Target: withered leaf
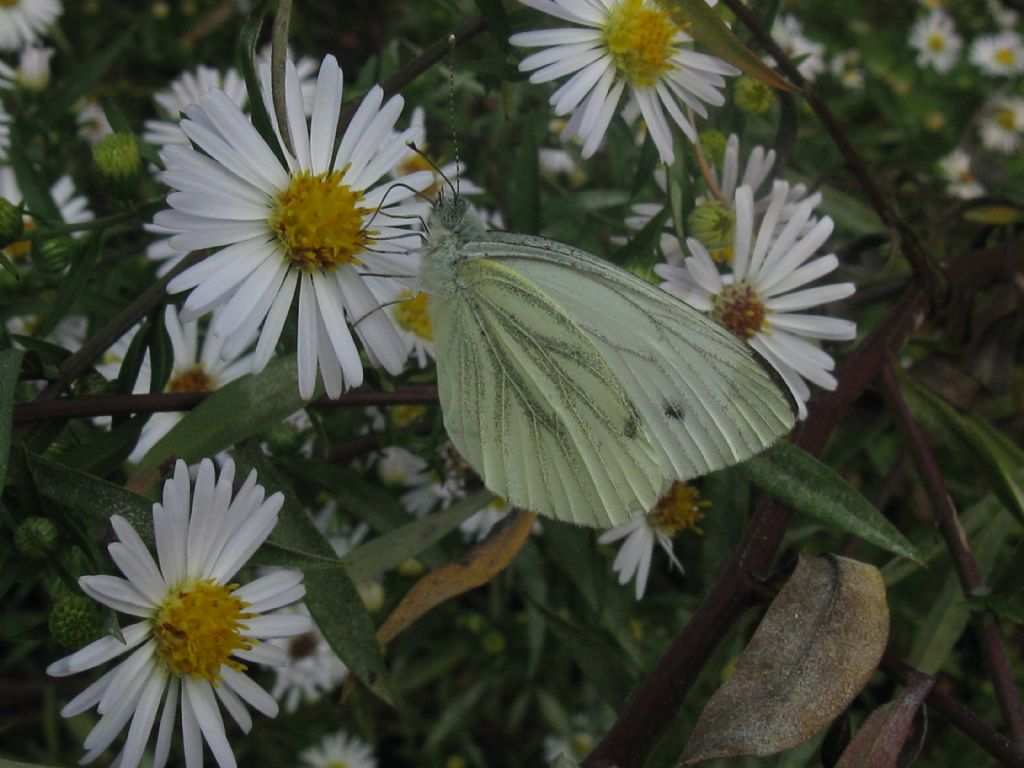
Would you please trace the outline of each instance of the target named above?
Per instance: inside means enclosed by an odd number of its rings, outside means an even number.
[[[874,566],[831,555],[816,557],[802,555],[793,575],[773,601],[753,637],[737,661],[733,675],[711,696],[681,757],[681,765],[691,765],[716,758],[744,755],[767,756],[801,744],[836,718],[863,687],[881,659],[889,632],[889,615],[882,575]]]
[[[896,700],[873,711],[858,731],[838,762],[835,768],[897,768],[900,764],[900,757],[903,753],[915,719],[934,682],[931,677],[916,674]]]
[[[509,565],[526,541],[536,517],[534,513],[517,510],[500,523],[485,540],[470,551],[465,559],[436,568],[423,576],[403,598],[379,629],[377,635],[380,642],[386,644],[415,621],[436,606],[456,596],[487,583]]]

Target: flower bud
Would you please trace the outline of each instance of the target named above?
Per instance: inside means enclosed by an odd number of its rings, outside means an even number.
[[[132,134],[124,133],[113,133],[102,138],[93,149],[93,158],[105,187],[111,195],[122,200],[130,199],[136,192],[142,172],[142,162],[137,142]]]
[[[0,197],[0,249],[6,248],[22,240],[24,233],[24,221],[22,212],[19,207],[15,205],[5,198]]]
[[[754,114],[762,114],[768,111],[774,102],[775,96],[773,88],[765,83],[755,78],[744,75],[736,81],[734,93],[737,106],[743,111]]]
[[[357,585],[357,590],[362,600],[367,611],[372,614],[377,612],[383,607],[385,596],[383,585],[379,581],[373,580],[361,582]]]
[[[721,166],[723,162],[727,144],[727,140],[724,134],[716,130],[704,130],[699,135],[700,146],[705,157],[710,164],[716,166]]]
[[[41,243],[32,253],[34,261],[44,270],[51,273],[58,273],[64,270],[71,261],[76,248],[75,242],[72,238],[64,236],[56,236],[48,239]]]
[[[710,251],[719,251],[732,246],[735,226],[735,213],[717,200],[709,200],[700,204],[689,216],[687,220],[688,234],[698,239]]]
[[[102,618],[94,602],[83,596],[75,595],[63,598],[56,603],[50,615],[49,624],[50,633],[59,644],[70,649],[78,649],[98,639],[104,633]]]
[[[269,449],[273,455],[294,454],[302,447],[302,437],[300,433],[294,426],[284,422],[273,425],[263,436]]]
[[[42,560],[48,557],[56,548],[58,537],[58,532],[55,524],[47,518],[35,516],[26,519],[19,523],[15,531],[14,539],[16,550],[22,555],[33,560]]]

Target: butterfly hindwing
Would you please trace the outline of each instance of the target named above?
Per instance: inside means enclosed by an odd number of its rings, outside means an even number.
[[[453,281],[431,299],[441,403],[449,436],[471,464],[479,468],[489,488],[504,496],[510,503],[573,522],[606,527],[626,521],[632,511],[651,507],[663,487],[663,472],[659,469],[658,453],[642,423],[644,418],[596,343],[557,302],[512,267],[492,258],[462,260]]]

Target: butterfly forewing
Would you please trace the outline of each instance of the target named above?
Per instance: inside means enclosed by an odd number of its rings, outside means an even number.
[[[435,293],[430,303],[437,350],[439,388],[446,426],[455,445],[481,473],[488,487],[515,505],[577,523],[607,527],[626,521],[632,511],[653,506],[664,483],[657,450],[643,426],[644,417],[593,339],[544,291],[498,259],[477,258],[461,261],[452,280]]]

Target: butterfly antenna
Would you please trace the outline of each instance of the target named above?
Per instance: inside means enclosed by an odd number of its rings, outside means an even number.
[[[408,140],[406,143],[409,148],[423,159],[443,180],[451,190],[454,196],[458,198],[458,190],[435,162],[422,151],[412,140]]]
[[[386,190],[384,195],[372,215],[362,227],[361,232],[366,232],[380,214],[382,214],[390,218],[400,219],[403,218],[413,218],[417,219],[425,226],[422,217],[398,215],[382,211],[388,197],[394,189],[399,188],[404,189],[410,192],[415,196],[432,205],[433,201],[427,196],[405,183],[398,182],[393,184]]]
[[[459,187],[461,175],[460,153],[456,130],[455,115],[455,85],[454,81],[456,38],[455,34],[450,34],[448,40],[450,48],[449,57],[449,106],[450,128],[454,151],[454,158],[456,173],[456,178],[454,192],[456,199],[459,195]]]

